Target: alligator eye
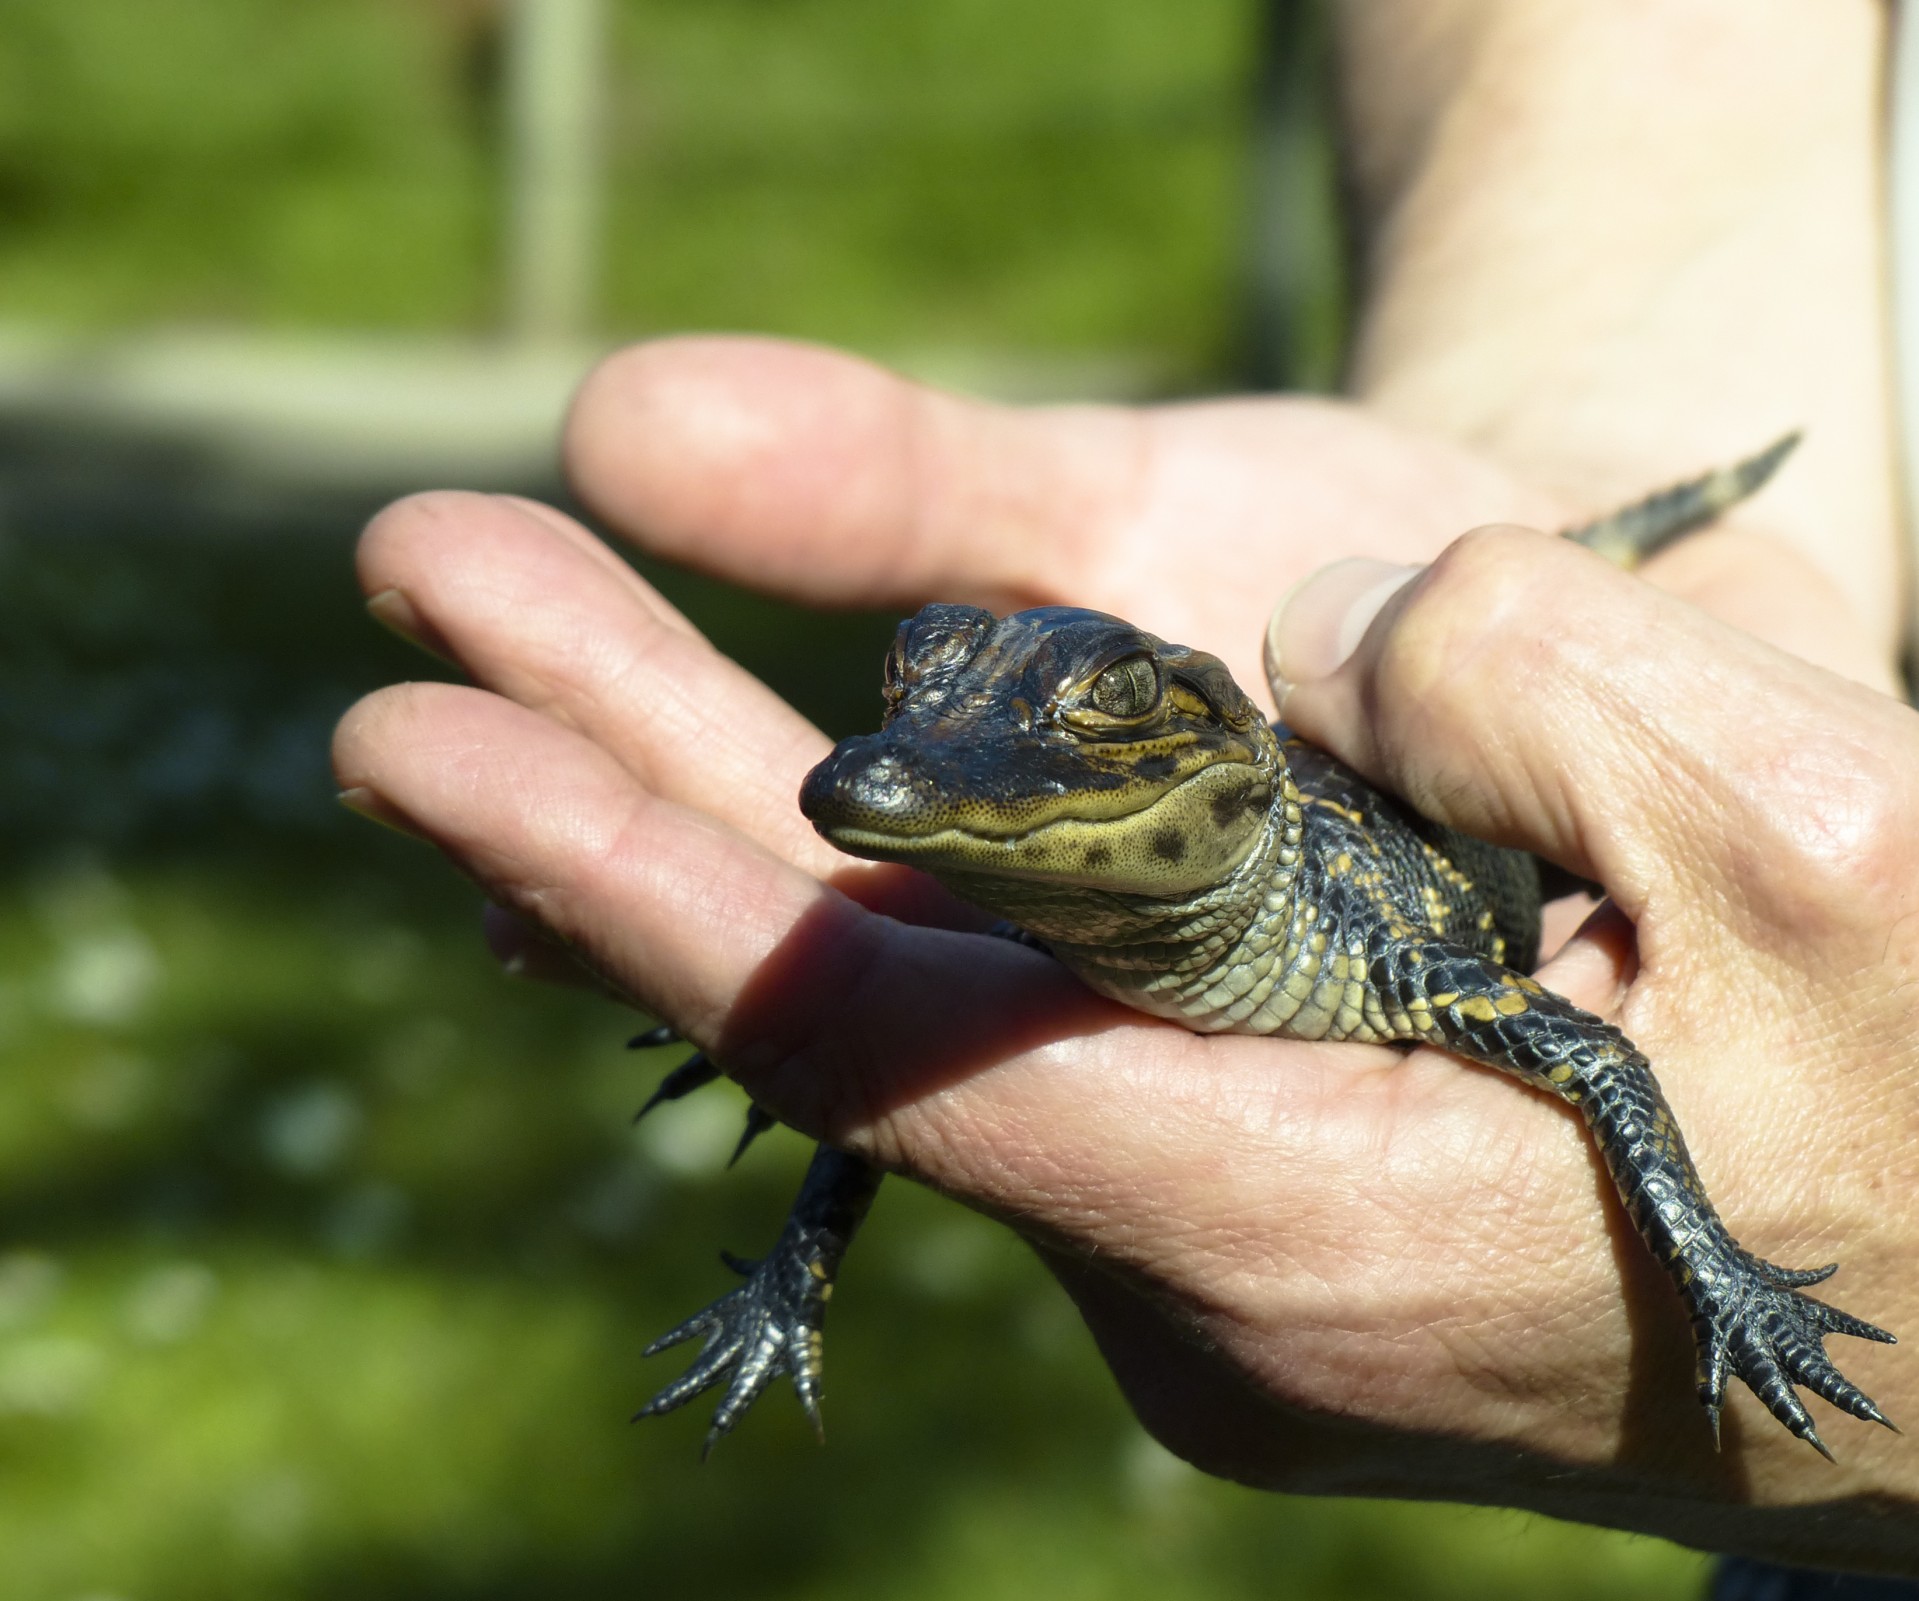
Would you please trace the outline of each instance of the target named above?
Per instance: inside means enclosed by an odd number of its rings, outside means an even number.
[[[1124,659],[1108,667],[1095,679],[1090,692],[1091,705],[1104,715],[1118,719],[1142,718],[1154,709],[1160,697],[1158,675],[1150,656],[1136,655]]]

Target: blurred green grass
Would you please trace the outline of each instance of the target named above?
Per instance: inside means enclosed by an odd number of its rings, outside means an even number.
[[[328,723],[358,692],[432,667],[365,623],[352,590],[347,541],[378,492],[260,501],[232,491],[204,461],[0,429],[0,872],[0,1601],[687,1596],[1308,1598],[1693,1595],[1703,1564],[1671,1547],[1487,1511],[1263,1497],[1198,1477],[1149,1443],[1128,1417],[1060,1293],[1009,1235],[922,1192],[890,1185],[835,1304],[826,1451],[778,1394],[701,1470],[702,1407],[636,1431],[622,1421],[678,1360],[639,1361],[640,1345],[725,1285],[713,1250],[769,1242],[806,1153],[779,1134],[725,1175],[741,1100],[719,1087],[632,1130],[627,1118],[675,1054],[622,1051],[632,1020],[599,1000],[504,982],[479,946],[476,895],[427,852],[336,812],[324,763]],[[1227,340],[1249,4],[982,0],[634,0],[619,11],[620,101],[606,317],[622,330],[725,324],[887,347],[1149,351],[1172,373],[1216,372]],[[498,313],[488,43],[459,6],[374,0],[15,0],[0,13],[0,300],[9,314],[95,329],[195,318],[308,326],[485,329]],[[652,574],[702,628],[835,733],[868,724],[889,618],[815,619],[678,575]]]
[[[1096,0],[937,0],[626,0],[615,9],[604,323],[621,331],[744,326],[871,348],[941,347],[1151,353],[1179,378],[1218,369],[1228,335],[1250,5],[1244,0],[1190,0],[1177,10]],[[162,7],[145,0],[9,0],[0,28],[0,297],[8,314],[88,326],[183,320],[486,330],[500,314],[498,48],[483,6],[385,0],[202,0]]]

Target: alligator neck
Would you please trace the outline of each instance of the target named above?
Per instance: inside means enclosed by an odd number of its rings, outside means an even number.
[[[1223,880],[1189,897],[1165,899],[1064,884],[955,874],[941,875],[955,893],[1014,922],[1043,941],[1062,960],[1098,988],[1109,989],[1108,975],[1123,984],[1123,973],[1152,972],[1161,975],[1204,971],[1219,962],[1256,923],[1287,915],[1299,869],[1304,822],[1300,795],[1282,761],[1275,776],[1275,794],[1264,824],[1243,858]]]

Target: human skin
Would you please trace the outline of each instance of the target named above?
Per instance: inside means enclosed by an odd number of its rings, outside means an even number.
[[[1347,551],[1421,563],[1490,518],[1557,526],[1805,424],[1811,441],[1778,488],[1648,570],[1692,606],[1557,547],[1505,534],[1456,546],[1332,679],[1314,681],[1356,578],[1344,567],[1294,593],[1279,644],[1301,727],[1440,814],[1598,872],[1639,924],[1604,917],[1543,975],[1575,999],[1621,1017],[1658,1066],[1722,1210],[1747,1246],[1787,1263],[1843,1257],[1833,1298],[1894,1330],[1916,1328],[1897,1267],[1913,1242],[1903,1118],[1913,1032],[1901,904],[1913,763],[1903,709],[1709,619],[1707,611],[1865,684],[1888,685],[1898,607],[1878,362],[1868,129],[1820,86],[1764,107],[1705,73],[1672,136],[1724,140],[1724,163],[1671,172],[1655,127],[1627,156],[1725,212],[1705,246],[1607,212],[1638,192],[1619,181],[1540,228],[1537,175],[1501,166],[1516,120],[1587,102],[1553,83],[1633,40],[1515,38],[1514,7],[1450,6],[1446,61],[1523,66],[1502,122],[1440,116],[1361,186],[1375,222],[1354,405],[1290,400],[1017,413],[922,391],[831,353],[755,341],[669,341],[616,357],[587,384],[568,424],[568,461],[584,499],[641,547],[821,603],[1090,604],[1220,654],[1252,690],[1272,596]],[[619,991],[679,1025],[783,1119],[1013,1221],[1055,1266],[1146,1426],[1206,1470],[1277,1488],[1497,1501],[1806,1562],[1914,1569],[1914,1472],[1900,1439],[1834,1420],[1834,1469],[1736,1395],[1717,1456],[1690,1393],[1690,1341],[1674,1295],[1620,1218],[1582,1131],[1560,1106],[1442,1055],[1189,1035],[1093,998],[1039,954],[977,937],[978,919],[909,873],[848,863],[810,833],[793,799],[826,740],[720,655],[585,530],[527,502],[439,494],[385,512],[362,541],[361,578],[381,616],[464,667],[474,686],[404,685],[370,696],[341,725],[335,763],[355,803],[432,840],[519,917],[550,931]],[[1710,14],[1767,62],[1822,60],[1841,91],[1871,79],[1867,9],[1672,4],[1566,8],[1588,33]],[[1818,175],[1724,190],[1741,146],[1798,117]],[[1897,1419],[1916,1415],[1902,1352],[1836,1341],[1838,1360]],[[1488,139],[1473,207],[1495,245],[1476,257],[1428,192]],[[1607,290],[1527,271],[1528,240],[1583,229]],[[1704,257],[1722,363],[1659,317],[1697,289]],[[1529,337],[1446,343],[1440,328],[1498,312],[1501,274]],[[1362,168],[1368,64],[1393,50],[1348,37]],[[1432,90],[1484,101],[1487,65]],[[1655,733],[1681,712],[1685,749]]]

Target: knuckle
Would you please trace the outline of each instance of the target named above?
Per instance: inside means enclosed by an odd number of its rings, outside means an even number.
[[[1509,680],[1515,641],[1536,639],[1541,608],[1563,600],[1567,579],[1557,542],[1531,531],[1497,526],[1472,530],[1449,545],[1409,589],[1385,641],[1380,666],[1381,688],[1398,701],[1437,710],[1468,702],[1485,692],[1488,679]]]
[[[1382,642],[1365,707],[1381,741],[1388,749],[1425,751],[1431,755],[1482,749],[1495,730],[1489,727],[1488,710],[1510,702],[1517,679],[1552,670],[1548,658],[1558,647],[1538,620],[1564,608],[1568,577],[1562,553],[1549,537],[1517,528],[1491,527],[1472,531],[1452,543],[1410,587]]]
[[[1751,810],[1764,845],[1746,845],[1748,859],[1763,862],[1775,896],[1788,899],[1792,915],[1804,930],[1863,920],[1876,923],[1909,910],[1919,827],[1919,742],[1905,741],[1891,749],[1829,732],[1826,737],[1785,742],[1755,772]]]

